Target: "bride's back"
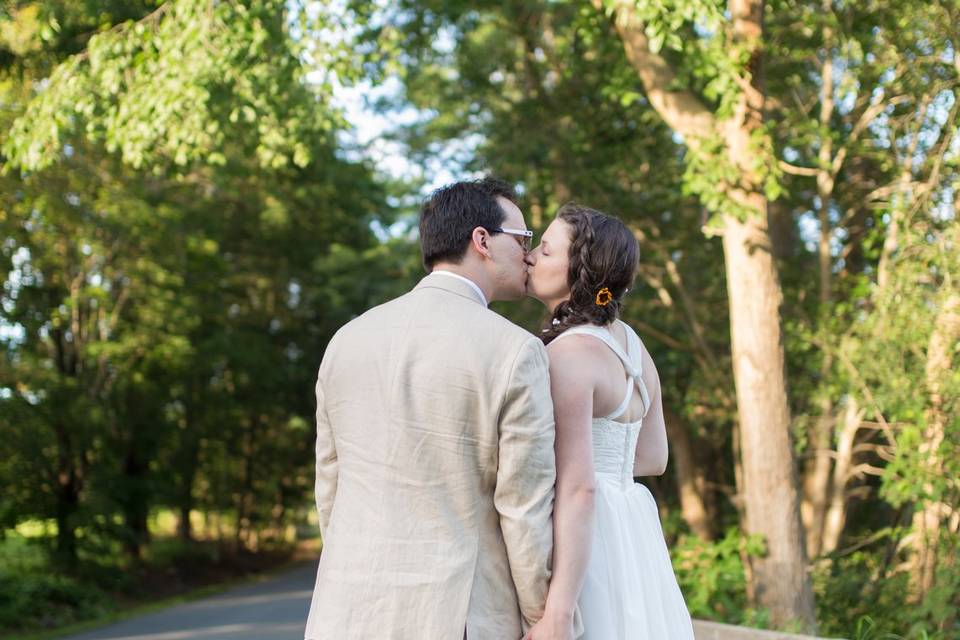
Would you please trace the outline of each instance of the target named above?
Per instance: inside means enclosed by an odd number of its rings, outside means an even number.
[[[594,353],[602,370],[601,383],[595,388],[593,414],[595,418],[608,416],[620,406],[625,397],[627,381],[630,379],[624,365],[616,354],[602,342],[596,340],[591,349]],[[639,340],[632,340],[628,333],[633,331],[622,321],[615,321],[606,328],[623,353],[630,357],[635,367],[641,369],[643,382],[649,395],[660,385],[655,374],[651,376],[654,371],[652,360]],[[626,410],[620,415],[613,418],[618,422],[627,423],[638,422],[643,418],[647,408],[644,403],[643,395],[634,389]]]
[[[575,351],[568,363],[576,362],[582,373],[568,381],[572,385],[582,384],[592,388],[592,421],[609,425],[610,421],[627,425],[641,423],[635,449],[633,476],[661,475],[664,471],[668,456],[665,424],[662,406],[659,379],[653,360],[632,328],[621,321],[616,320],[605,327],[585,325],[568,329],[559,341]],[[575,392],[567,385],[566,391]]]

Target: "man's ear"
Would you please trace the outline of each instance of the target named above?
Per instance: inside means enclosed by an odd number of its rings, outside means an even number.
[[[489,244],[490,238],[489,232],[482,227],[477,227],[473,229],[471,237],[471,243],[475,251],[477,251],[480,255],[488,258],[491,256]]]

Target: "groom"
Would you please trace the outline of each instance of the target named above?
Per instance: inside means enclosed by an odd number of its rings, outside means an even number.
[[[486,308],[490,301],[519,299],[525,294],[526,266],[524,259],[531,238],[511,187],[494,179],[455,183],[433,193],[420,210],[420,242],[427,275],[411,292],[369,311],[340,329],[326,348],[317,382],[316,498],[323,548],[305,636],[307,640],[375,639],[414,640],[430,639],[515,640],[543,614],[550,572],[555,465],[553,416],[545,348],[537,338]]]

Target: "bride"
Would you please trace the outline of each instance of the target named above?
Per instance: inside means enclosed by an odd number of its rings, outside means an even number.
[[[543,619],[530,629],[524,640],[573,637],[574,611],[579,608],[586,640],[693,640],[691,621],[671,566],[654,499],[645,486],[633,482],[633,477],[663,474],[667,461],[667,444],[659,380],[654,362],[635,332],[618,318],[622,299],[634,280],[639,258],[638,244],[629,229],[618,219],[582,206],[567,203],[544,233],[540,245],[528,254],[528,293],[545,304],[551,314],[542,335],[549,354],[551,387],[556,419],[557,488],[554,518],[555,538],[553,574]]]

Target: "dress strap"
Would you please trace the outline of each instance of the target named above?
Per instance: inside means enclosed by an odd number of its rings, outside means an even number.
[[[641,395],[642,402],[644,406],[643,413],[644,418],[650,409],[651,403],[649,393],[645,383],[642,377],[642,368],[643,348],[641,340],[634,330],[629,325],[623,324],[626,332],[628,345],[632,346],[632,351],[636,358],[638,374],[635,379]]]
[[[639,388],[643,405],[643,417],[648,412],[650,405],[649,395],[642,377],[642,350],[639,339],[630,327],[624,323],[619,323],[624,326],[627,339],[627,353],[622,348],[607,328],[593,325],[580,325],[569,329],[557,336],[554,340],[570,335],[589,335],[602,341],[617,355],[624,367],[627,377],[627,385],[625,397],[619,406],[610,414],[606,418],[611,420],[619,417],[627,410],[635,385]]]
[[[555,340],[572,335],[590,335],[604,342],[618,357],[621,361],[629,377],[636,377],[640,375],[640,371],[636,368],[630,357],[623,350],[606,328],[593,325],[579,325],[566,330],[554,339]]]

